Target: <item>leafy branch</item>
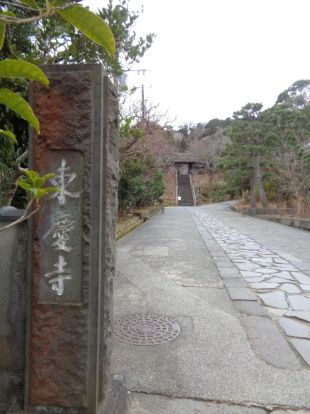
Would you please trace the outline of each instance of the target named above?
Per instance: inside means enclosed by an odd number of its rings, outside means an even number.
[[[51,173],[41,176],[36,172],[32,170],[20,168],[20,170],[23,174],[23,176],[19,177],[17,181],[17,185],[21,188],[25,190],[29,199],[24,213],[20,218],[4,227],[0,228],[0,232],[22,222],[28,219],[40,210],[40,200],[42,197],[54,192],[58,192],[59,190],[57,187],[45,186],[46,182],[55,176],[57,174]]]
[[[71,25],[94,43],[102,47],[109,57],[114,60],[115,50],[115,42],[113,34],[107,23],[99,16],[72,1],[60,0],[45,0],[45,7],[39,7],[35,0],[6,1],[0,0],[0,49],[2,49],[10,25],[17,25],[28,24],[40,20],[47,19],[53,16],[57,16]],[[28,202],[24,214],[16,221],[2,228],[1,231],[27,219],[37,212],[40,206],[40,199],[50,193],[60,191],[55,187],[45,186],[46,182],[56,174],[51,173],[41,176],[35,171],[21,168],[20,164],[25,157],[25,152],[16,160],[15,167],[17,175],[22,174],[16,181],[16,185],[25,190],[28,197]],[[0,62],[0,78],[21,78],[31,81],[37,81],[48,88],[49,82],[42,70],[37,66],[27,61],[16,59],[5,59]],[[39,122],[28,102],[19,94],[7,88],[0,88],[0,102],[23,119],[39,134],[40,130]],[[11,131],[0,129],[0,135],[9,142],[10,152],[16,142],[16,137]],[[16,9],[17,15],[12,12],[11,8]],[[0,142],[1,147],[4,144]]]

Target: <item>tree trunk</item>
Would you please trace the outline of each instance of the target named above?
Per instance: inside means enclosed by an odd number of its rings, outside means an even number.
[[[255,173],[253,173],[253,175],[250,179],[250,204],[251,208],[256,208],[256,192]]]
[[[269,206],[268,202],[263,186],[261,174],[260,159],[259,155],[257,155],[255,161],[255,168],[254,166],[256,184],[258,189],[260,200],[263,206],[263,208],[268,208]]]

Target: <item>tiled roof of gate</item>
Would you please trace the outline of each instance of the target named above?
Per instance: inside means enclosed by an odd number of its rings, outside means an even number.
[[[176,153],[173,160],[174,163],[201,163],[201,161],[198,157],[191,153],[187,153],[189,152],[185,153]]]

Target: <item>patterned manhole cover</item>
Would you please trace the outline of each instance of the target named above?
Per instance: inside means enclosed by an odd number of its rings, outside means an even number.
[[[155,345],[164,343],[172,340],[178,336],[180,332],[180,326],[174,321],[167,318],[166,316],[157,314],[143,313],[145,314],[140,314],[130,315],[122,319],[117,320],[113,322],[113,335],[116,340],[134,345]]]

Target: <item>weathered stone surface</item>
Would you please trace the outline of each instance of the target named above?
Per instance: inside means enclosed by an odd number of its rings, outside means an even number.
[[[285,279],[294,281],[294,279],[290,274],[289,272],[285,271],[279,271],[281,272],[277,272],[273,274],[273,276],[278,277],[282,279]]]
[[[286,313],[285,316],[290,317],[291,317],[303,320],[310,322],[310,312],[302,311],[290,311]]]
[[[291,341],[294,346],[297,350],[306,363],[310,366],[310,341],[306,339],[292,339]]]
[[[307,297],[303,295],[290,295],[289,297],[289,301],[291,305],[293,310],[299,310],[306,311],[310,311],[310,298]]]
[[[11,372],[0,372],[0,412],[4,414],[8,412],[20,412],[22,408],[23,402],[23,392],[24,383],[23,372],[18,372],[15,374]],[[13,411],[12,408],[17,410]]]
[[[248,407],[240,405],[215,403],[211,402],[197,401],[192,399],[178,398],[171,398],[159,395],[152,395],[133,393],[131,396],[132,402],[130,408],[129,406],[128,414],[266,414],[266,412],[263,408],[253,407]]]
[[[293,284],[289,283],[285,283],[280,286],[280,290],[284,291],[285,292],[293,294],[296,293],[300,293],[301,291],[299,287]]]
[[[281,409],[277,409],[272,411],[271,410],[270,414],[309,414],[309,410],[293,410],[287,409],[283,410]]]
[[[293,265],[289,264],[278,264],[277,263],[276,268],[282,271],[295,271],[296,269]]]
[[[277,257],[274,259],[274,263],[277,264],[287,264],[289,263],[285,260],[280,258],[281,257]]]
[[[242,323],[246,329],[247,335],[254,351],[265,361],[271,365],[279,368],[295,370],[300,368],[300,363],[281,334],[279,330],[269,318],[265,317],[260,317],[250,316],[241,318]]]
[[[269,290],[277,288],[279,285],[280,284],[269,282],[271,283],[263,282],[261,282],[256,283],[251,283],[250,286],[251,288],[259,290]]]
[[[279,323],[282,328],[288,336],[295,337],[310,339],[310,325],[303,322],[296,321],[292,319],[283,317],[279,319]]]
[[[10,206],[2,206],[4,207],[0,207],[0,221],[3,222],[10,221],[14,221],[21,217],[24,214],[25,210],[14,208],[16,207]]]
[[[286,283],[287,283],[287,279],[284,279],[276,277],[270,277],[269,279],[268,277],[268,282],[281,284]]]
[[[135,253],[136,256],[158,256],[167,257],[169,254],[168,248],[164,246],[153,246],[149,247],[145,247],[144,249],[139,250],[136,252]]]
[[[303,284],[308,285],[306,284],[310,285],[310,277],[300,272],[292,272],[292,274],[297,281]]]
[[[246,282],[243,278],[227,278],[223,279],[223,280],[226,287],[230,287],[235,288],[240,287],[245,288],[248,286]]]
[[[256,277],[260,277],[263,275],[259,272],[247,271],[241,271],[242,276],[246,278]]]
[[[250,238],[240,233],[236,230],[226,225],[215,217],[199,212],[201,223],[205,223],[213,237],[226,252],[243,277],[248,283],[248,287],[257,293],[269,315],[275,320],[281,319],[282,328],[287,337],[292,336],[304,338],[309,338],[309,329],[307,325],[307,316],[303,318],[302,314],[310,313],[310,273],[307,258],[305,264],[283,249],[280,241],[274,245],[272,239],[264,242],[270,249]],[[245,292],[249,291],[239,283],[226,283],[230,297],[234,300],[235,309],[239,300],[244,299],[245,304],[248,298]],[[291,309],[295,312],[302,312],[297,317],[297,313],[289,315]],[[299,244],[300,248],[304,251],[305,247]],[[243,227],[248,235],[248,229]],[[247,308],[246,312],[251,314]]]
[[[262,266],[268,266],[272,264],[272,258],[269,257],[257,258],[254,257],[252,260],[252,262],[256,263]]]
[[[276,308],[283,309],[287,309],[288,305],[286,301],[285,294],[282,292],[272,292],[268,293],[264,293],[258,295],[262,300],[266,306],[270,306]]]
[[[228,292],[231,299],[234,301],[242,300],[243,301],[256,301],[257,299],[256,295],[249,289],[247,288],[227,288]]]
[[[240,278],[241,276],[239,271],[234,267],[230,268],[226,268],[218,267],[218,270],[222,278],[229,278],[234,277]]]
[[[236,266],[241,270],[246,271],[255,271],[253,270],[257,269],[257,264],[253,263],[250,261],[243,261],[245,262],[237,263],[236,262]]]
[[[67,192],[61,195],[56,193],[42,206],[44,219],[40,220],[37,228],[40,253],[38,257],[38,266],[42,275],[40,279],[38,293],[38,302],[52,304],[81,304],[82,264],[82,199],[81,195],[83,187],[84,164],[82,154],[74,150],[58,151],[46,151],[46,160],[45,171],[54,171],[57,175],[50,184],[61,186],[62,181],[68,181]],[[59,283],[55,277],[55,270],[62,266],[67,270],[67,278]]]
[[[252,278],[245,278],[245,280],[251,284],[252,283],[260,283],[262,282],[267,278],[263,277],[254,277]]]
[[[252,316],[266,316],[268,315],[266,311],[262,305],[255,301],[234,301],[234,306],[239,313]]]
[[[256,407],[249,407],[240,405],[199,401],[191,399],[179,398],[173,398],[157,395],[152,395],[133,393],[131,396],[132,402],[130,408],[129,406],[128,414],[267,414],[264,409]]]
[[[26,227],[24,223],[20,225],[12,227],[0,233],[1,270],[0,287],[0,372],[17,371],[24,368],[24,346],[25,340],[24,336],[25,326],[25,303],[26,269],[25,265],[26,259]]]
[[[255,271],[258,272],[262,273],[263,274],[270,275],[268,274],[272,275],[278,271],[274,268],[266,268],[260,267],[262,268],[256,268]]]
[[[49,200],[42,202],[42,207],[34,222],[33,256],[32,269],[33,276],[30,343],[30,348],[28,380],[30,393],[27,398],[28,411],[37,406],[61,406],[94,413],[99,402],[103,400],[108,386],[111,345],[111,309],[112,283],[114,268],[114,244],[118,169],[117,162],[117,128],[116,97],[108,84],[100,65],[74,65],[61,67],[53,66],[44,68],[50,81],[50,89],[44,88],[37,84],[32,85],[31,99],[41,126],[40,138],[33,137],[33,168],[41,173],[46,173],[51,155],[56,158],[58,153],[62,156],[64,152],[81,154],[84,164],[77,173],[83,176],[83,186],[81,190],[82,214],[82,251],[81,255],[82,275],[80,287],[80,303],[57,303],[57,297],[50,303],[40,303],[40,286],[43,275],[40,267],[41,241],[40,225],[50,218],[44,214]],[[70,283],[66,284],[70,290]]]
[[[125,379],[121,376],[114,375],[108,389],[107,393],[107,397],[104,402],[99,411],[100,413],[109,414],[128,414],[128,406],[130,394],[124,387]]]
[[[232,262],[229,260],[214,259],[215,263],[218,267],[223,268],[227,267],[228,268],[232,268],[233,266]]]
[[[21,224],[0,232],[0,246],[1,266],[0,289],[0,394],[0,403],[10,405],[13,397],[17,404],[21,404],[23,397],[23,391],[25,360],[24,356],[25,352],[25,324],[26,314],[25,303],[26,297],[25,293],[26,287],[27,237],[26,224]],[[0,223],[1,227],[9,223]]]

